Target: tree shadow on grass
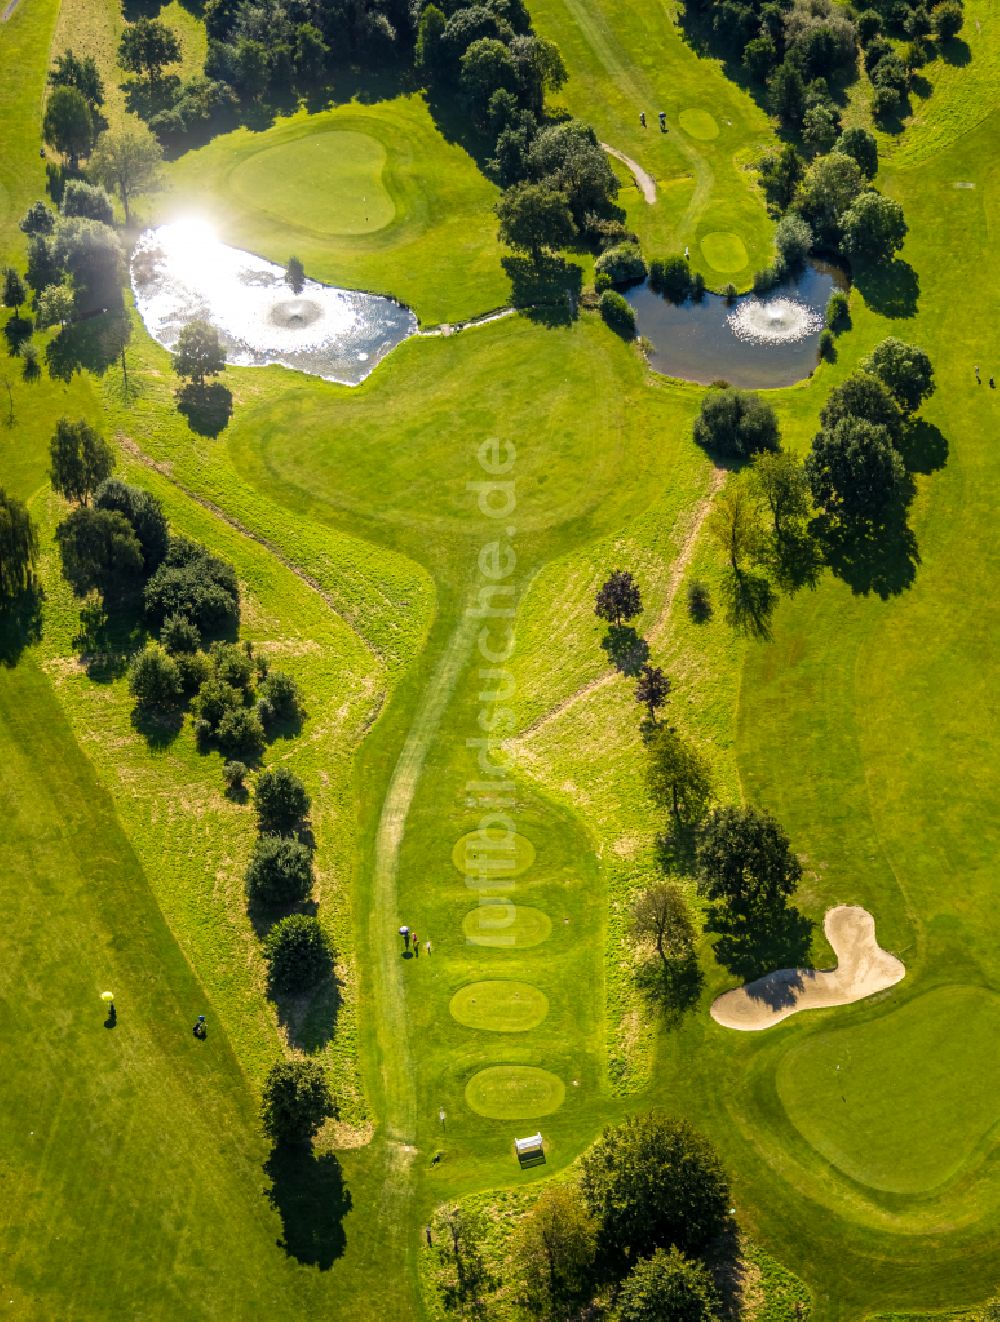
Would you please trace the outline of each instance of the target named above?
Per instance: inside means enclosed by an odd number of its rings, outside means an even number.
[[[808,964],[814,924],[792,905],[779,905],[772,909],[759,911],[747,918],[732,915],[718,906],[712,906],[705,923],[705,931],[718,937],[713,948],[716,961],[744,982],[751,981],[775,970],[800,967]]]
[[[635,678],[649,658],[649,645],[631,625],[611,625],[601,643],[601,647],[607,654],[609,660],[621,674]]]
[[[256,900],[248,902],[248,916],[259,940],[263,941],[271,930],[281,919],[296,914],[300,914],[315,917],[318,910],[318,902],[308,899],[297,903],[274,905],[262,903]]]
[[[308,1147],[275,1146],[263,1169],[272,1183],[267,1197],[282,1219],[283,1238],[276,1243],[289,1256],[304,1264],[326,1272],[344,1253],[347,1244],[343,1221],[352,1204],[351,1195],[345,1186],[340,1162],[333,1153],[316,1154]]]
[[[775,539],[770,563],[776,581],[783,590],[793,593],[805,587],[813,589],[818,585],[823,566],[823,553],[819,542],[807,529],[800,527],[788,527]]]
[[[136,704],[131,714],[131,723],[134,729],[145,738],[150,749],[161,750],[171,745],[179,735],[184,722],[184,711],[181,707],[171,708],[147,707]]]
[[[936,425],[918,417],[905,428],[898,449],[908,472],[928,475],[945,467],[949,456],[949,444],[947,439]]]
[[[290,1045],[309,1054],[327,1045],[334,1035],[342,999],[341,983],[331,967],[321,981],[312,989],[296,995],[271,991],[270,995],[276,1006],[279,1022],[285,1029]]]
[[[102,376],[120,357],[130,338],[131,326],[125,310],[114,309],[66,326],[46,346],[45,357],[50,377],[69,383],[75,372],[86,370]]]
[[[910,318],[916,314],[920,291],[918,273],[905,261],[897,259],[890,263],[866,266],[855,273],[854,282],[861,292],[867,306],[876,313],[891,318]]]
[[[213,438],[219,435],[227,426],[232,415],[232,395],[228,388],[216,381],[199,386],[189,382],[176,392],[177,410],[184,416],[191,430],[200,435]]]
[[[665,959],[655,956],[640,964],[637,970],[637,983],[650,1002],[663,1016],[669,1026],[675,1026],[685,1014],[698,1004],[704,985],[704,976],[698,962],[696,953],[693,949],[685,954]]]
[[[742,570],[729,574],[724,589],[726,604],[726,618],[730,626],[750,637],[766,641],[771,639],[771,620],[778,596],[768,579],[764,576]]]
[[[8,319],[3,330],[10,356],[15,357],[20,355],[26,343],[30,340],[33,330],[33,323],[31,319],[14,314]]]
[[[954,37],[939,45],[939,53],[945,62],[956,67],[964,67],[970,63],[972,58],[971,48],[962,37]]]
[[[11,668],[17,664],[24,650],[41,640],[42,632],[42,604],[44,596],[41,586],[33,583],[17,594],[0,608],[0,666]]]
[[[906,520],[905,509],[901,504],[884,522],[877,524],[862,522],[848,524],[831,521],[822,516],[814,521],[814,527],[832,573],[846,583],[855,595],[877,594],[883,601],[912,587],[920,560],[919,550],[916,537]]]
[[[557,256],[543,256],[537,263],[526,257],[507,255],[501,259],[501,264],[512,284],[511,302],[532,320],[549,327],[565,326],[576,320],[582,286],[582,268]]]

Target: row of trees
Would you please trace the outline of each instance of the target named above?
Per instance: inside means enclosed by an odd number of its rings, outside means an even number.
[[[504,1262],[488,1259],[485,1218],[470,1205],[447,1205],[436,1214],[432,1248],[437,1260],[439,1287],[451,1311],[459,1315],[484,1316],[486,1299],[500,1284],[534,1315],[551,1321],[584,1315],[591,1303],[623,1322],[717,1322],[720,1310],[719,1292],[702,1255],[729,1223],[727,1177],[711,1144],[687,1123],[646,1113],[609,1128],[582,1158],[579,1179],[548,1186],[517,1224]]]

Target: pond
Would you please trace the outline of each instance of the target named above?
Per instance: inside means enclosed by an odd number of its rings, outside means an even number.
[[[132,256],[131,277],[137,308],[148,331],[164,348],[173,349],[183,324],[201,318],[216,327],[226,347],[229,362],[241,366],[282,365],[348,385],[359,384],[391,349],[418,330],[413,312],[389,298],[328,286],[307,278],[300,293],[295,295],[285,282],[283,268],[260,257],[220,242],[208,225],[188,219],[144,231]]]
[[[819,263],[808,263],[799,277],[783,282],[761,297],[748,293],[729,302],[723,295],[706,294],[701,301],[674,304],[643,284],[623,292],[635,312],[638,332],[650,342],[649,363],[657,372],[704,384],[720,379],[743,388],[764,388],[790,385],[808,376],[816,365],[826,303],[832,290],[846,287],[845,277],[835,268]]]

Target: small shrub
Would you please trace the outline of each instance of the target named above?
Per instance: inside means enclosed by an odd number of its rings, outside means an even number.
[[[753,278],[753,291],[758,295],[769,292],[779,280],[781,275],[774,265],[756,272]]]
[[[830,295],[825,311],[825,328],[836,333],[849,326],[849,303],[848,296],[842,290],[835,290]]]
[[[217,642],[212,645],[210,652],[215,672],[219,680],[248,695],[252,684],[254,670],[251,658],[243,647],[230,643]]]
[[[198,651],[201,643],[201,635],[196,625],[188,617],[178,614],[173,614],[164,621],[160,635],[161,641],[169,654],[176,656],[180,654],[192,654]]]
[[[238,760],[229,760],[224,763],[222,770],[223,780],[228,791],[233,794],[241,793],[245,787],[245,779],[249,773],[249,769],[246,764]]]
[[[301,714],[302,708],[300,689],[292,677],[280,670],[275,670],[268,673],[260,687],[260,697],[258,707],[263,719],[275,719],[292,720]]]
[[[834,361],[836,357],[836,348],[835,337],[831,329],[825,328],[821,333],[818,346],[819,356],[828,361]]]
[[[722,292],[728,303],[732,303],[738,296],[738,292],[735,285],[731,282],[727,283]]]
[[[599,301],[599,310],[606,324],[625,339],[635,338],[635,315],[633,309],[622,295],[612,288],[601,293]]]
[[[295,914],[284,918],[271,929],[264,943],[263,952],[269,968],[269,983],[272,990],[287,993],[299,993],[311,988],[330,974],[333,964],[333,953],[330,943],[317,918],[311,915]]]
[[[310,800],[300,779],[285,767],[267,768],[261,773],[256,784],[255,799],[261,831],[281,834],[290,832],[309,812]]]
[[[245,878],[247,895],[252,902],[270,906],[299,903],[308,897],[312,885],[312,856],[307,846],[298,841],[267,833],[256,840]]]
[[[716,454],[732,459],[743,460],[762,450],[775,450],[779,448],[779,432],[777,418],[771,405],[754,393],[731,388],[711,389],[703,396],[700,413],[694,424],[694,438],[698,444]]]
[[[22,361],[22,375],[24,380],[30,382],[38,379],[41,373],[36,345],[29,342],[24,344],[21,351]]]
[[[712,616],[712,607],[709,587],[701,580],[693,579],[688,582],[687,589],[687,606],[690,617],[696,622],[705,622]]]
[[[243,696],[229,685],[218,679],[214,670],[210,670],[204,681],[200,686],[195,705],[195,718],[203,722],[208,732],[213,734],[217,732],[222,721],[229,711],[241,709],[243,705]]]
[[[595,272],[608,274],[613,285],[622,285],[640,281],[646,277],[646,264],[643,258],[638,243],[624,243],[609,248],[598,257],[595,263]]]
[[[689,296],[691,287],[691,274],[687,259],[678,255],[650,262],[649,273],[650,286],[658,293],[676,303],[682,302]]]
[[[607,290],[611,289],[613,284],[611,277],[607,272],[599,271],[595,273],[594,286],[596,294],[601,294]]]
[[[878,120],[885,120],[891,118],[899,112],[903,98],[900,93],[895,87],[885,86],[879,86],[875,88],[872,100],[872,108],[873,116]]]
[[[182,687],[186,696],[190,697],[198,692],[212,674],[212,668],[209,658],[201,651],[190,653],[177,653],[174,657],[181,677]]]
[[[324,1071],[317,1061],[302,1059],[279,1060],[270,1070],[264,1085],[261,1113],[262,1125],[267,1135],[280,1145],[307,1145],[325,1119],[337,1113]]]
[[[794,270],[803,264],[811,249],[813,241],[812,229],[803,218],[795,213],[789,212],[779,221],[775,234],[775,242],[778,253],[786,268]]]
[[[252,759],[259,757],[266,747],[266,735],[258,711],[240,706],[228,709],[220,720],[216,733],[217,742],[224,753],[231,754],[241,754]]]
[[[158,643],[149,643],[134,659],[129,669],[129,687],[132,695],[141,707],[162,709],[176,706],[180,699],[182,688],[180,674],[176,663]]]

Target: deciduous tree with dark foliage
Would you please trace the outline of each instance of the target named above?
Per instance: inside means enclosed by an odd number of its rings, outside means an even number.
[[[653,942],[660,958],[665,965],[670,959],[687,956],[694,948],[695,932],[688,906],[680,887],[675,882],[661,881],[653,884],[640,894],[632,904],[631,917],[631,929],[634,939]]]
[[[296,840],[276,835],[262,835],[256,840],[245,878],[247,894],[252,902],[268,906],[278,906],[297,903],[307,898],[312,885],[312,856],[307,846]]]
[[[270,1070],[264,1085],[261,1115],[264,1132],[279,1145],[299,1146],[308,1144],[326,1119],[336,1115],[336,1107],[322,1066],[316,1061],[296,1058],[277,1062]]]
[[[598,1229],[597,1223],[585,1205],[578,1186],[574,1183],[548,1186],[521,1221],[517,1230],[515,1258],[519,1265],[522,1283],[520,1294],[535,1316],[555,1321],[577,1315],[574,1311],[585,1297],[592,1275],[596,1253]]]
[[[712,789],[711,775],[707,762],[695,746],[676,731],[660,726],[647,742],[647,786],[654,802],[670,811],[678,828],[695,823],[703,817]]]
[[[598,617],[620,627],[623,620],[630,620],[642,612],[642,605],[640,591],[631,573],[624,570],[614,570],[598,591],[595,602],[595,613]]]
[[[271,928],[264,942],[263,951],[269,972],[269,983],[272,989],[278,992],[295,994],[308,990],[330,975],[333,967],[333,953],[331,944],[315,915],[293,914],[283,918]]]
[[[905,477],[903,461],[893,446],[887,428],[848,415],[831,428],[820,431],[814,439],[805,466],[814,501],[831,516],[849,522],[878,523],[886,516],[901,494]]]
[[[661,668],[646,663],[642,667],[636,688],[636,702],[646,706],[650,722],[655,723],[657,710],[665,704],[671,688],[670,680]]]
[[[673,1247],[668,1253],[659,1248],[651,1257],[640,1259],[622,1285],[618,1314],[619,1322],[719,1322],[720,1298],[711,1274],[702,1262],[685,1256]]]
[[[261,831],[282,834],[290,833],[309,813],[311,801],[301,780],[286,767],[266,768],[259,776],[255,790],[255,803]]]
[[[801,864],[780,824],[769,814],[749,805],[720,807],[710,813],[702,828],[697,854],[697,884],[701,893],[736,917],[745,918],[781,905],[795,890],[802,875]]]
[[[730,387],[708,389],[703,397],[699,414],[694,425],[694,440],[711,452],[730,459],[746,459],[761,450],[774,450],[778,448],[780,436],[777,417],[771,405],[754,393]]]
[[[894,337],[886,337],[861,364],[862,369],[873,374],[883,382],[906,414],[914,413],[935,389],[933,368],[928,355],[921,349]]]
[[[129,668],[129,689],[139,706],[148,709],[164,709],[174,707],[179,703],[182,691],[180,672],[176,662],[159,643],[150,642],[134,659]]]
[[[57,422],[56,431],[50,443],[50,477],[53,488],[69,500],[87,503],[90,496],[110,475],[115,463],[112,450],[102,436],[84,420],[72,421],[64,417]]]
[[[94,142],[94,127],[92,114],[86,99],[76,87],[59,86],[54,89],[47,102],[42,127],[44,141],[67,158],[71,169],[76,170],[79,157],[87,155]]]
[[[174,32],[160,21],[141,16],[133,23],[127,24],[120,39],[118,52],[119,62],[122,68],[138,75],[146,74],[151,83],[160,82],[165,66],[178,62],[181,58],[181,47]]]
[[[226,355],[216,328],[201,320],[193,320],[185,325],[179,334],[173,358],[173,367],[178,376],[189,379],[195,387],[203,387],[207,376],[217,375],[225,369]]]
[[[527,250],[536,266],[540,263],[544,249],[558,249],[573,241],[576,230],[565,195],[546,184],[528,183],[515,184],[502,194],[496,206],[499,223],[498,237],[512,247]]]
[[[608,1127],[582,1159],[581,1188],[585,1201],[600,1224],[600,1251],[612,1271],[624,1273],[637,1260],[674,1245],[688,1252],[702,1249],[726,1225],[729,1194],[725,1173],[713,1146],[685,1120],[673,1120],[651,1113],[631,1116],[618,1126]]]

